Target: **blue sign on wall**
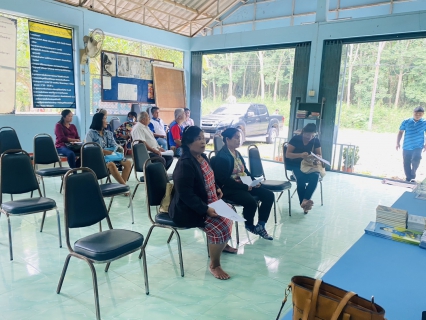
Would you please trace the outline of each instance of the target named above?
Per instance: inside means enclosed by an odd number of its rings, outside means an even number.
[[[76,108],[74,73],[73,51],[72,42],[72,30],[38,23],[29,21],[29,27],[30,49],[33,99],[33,108]]]

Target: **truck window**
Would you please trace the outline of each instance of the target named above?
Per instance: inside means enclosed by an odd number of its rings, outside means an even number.
[[[268,114],[267,109],[265,105],[258,105],[258,111],[259,115],[266,115]]]
[[[247,112],[247,116],[249,117],[253,117],[258,115],[258,111],[257,110],[256,105],[252,105],[248,108]]]

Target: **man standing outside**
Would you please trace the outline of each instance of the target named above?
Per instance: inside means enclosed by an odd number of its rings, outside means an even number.
[[[415,182],[416,172],[420,163],[422,150],[426,151],[425,137],[426,127],[426,122],[423,118],[424,112],[424,108],[420,106],[414,109],[413,117],[407,119],[402,122],[397,138],[396,150],[399,150],[401,138],[405,132],[403,147],[403,164],[406,177],[406,181]]]

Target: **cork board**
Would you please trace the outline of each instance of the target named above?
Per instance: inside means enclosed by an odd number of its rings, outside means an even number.
[[[156,106],[160,108],[161,117],[165,123],[171,123],[174,119],[174,110],[177,108],[186,108],[186,93],[185,87],[184,72],[182,69],[178,69],[165,66],[160,66],[154,65],[153,69],[154,87]]]

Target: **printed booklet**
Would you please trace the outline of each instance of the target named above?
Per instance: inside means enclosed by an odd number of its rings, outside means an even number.
[[[422,232],[420,232],[404,229],[406,228],[394,227],[390,226],[377,222],[370,222],[366,229],[365,228],[365,233],[368,234],[396,241],[417,245],[419,245],[421,241]]]

